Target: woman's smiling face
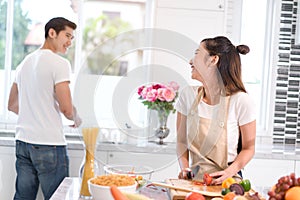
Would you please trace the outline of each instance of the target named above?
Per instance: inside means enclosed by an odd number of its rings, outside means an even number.
[[[190,63],[192,70],[191,78],[197,80],[198,80],[201,82],[203,82],[203,78],[202,78],[206,73],[208,66],[209,66],[210,58],[209,54],[205,48],[203,43],[200,43],[199,47],[195,50],[195,54],[194,57],[190,62]]]

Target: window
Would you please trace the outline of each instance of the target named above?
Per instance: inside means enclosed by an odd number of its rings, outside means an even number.
[[[91,124],[97,124],[105,128],[124,128],[126,123],[114,121],[114,115],[112,107],[112,100],[115,89],[122,78],[126,78],[128,72],[142,64],[143,56],[143,52],[139,50],[135,50],[124,55],[116,55],[114,49],[119,48],[124,39],[132,42],[130,38],[125,38],[120,41],[118,35],[131,30],[140,29],[145,26],[145,1],[140,1],[125,3],[122,1],[106,2],[108,1],[85,1],[82,5],[82,39],[82,64],[74,90],[74,102],[77,107],[78,111],[86,123]],[[127,106],[127,102],[120,102]],[[123,123],[121,125],[116,123]]]
[[[6,103],[5,100],[7,96],[6,89],[8,85],[7,83],[8,81],[8,77],[10,69],[4,70],[5,69],[9,67],[5,67],[6,49],[6,44],[7,42],[6,35],[10,35],[9,33],[13,32],[11,26],[6,26],[7,16],[8,4],[6,0],[1,0],[0,3],[0,11],[1,9],[0,16],[0,90],[5,92],[0,92],[0,116],[4,116],[5,112],[4,111]],[[4,117],[0,117],[1,120]]]
[[[0,28],[1,26],[0,35],[0,90],[5,92],[0,93],[0,128],[10,128],[9,123],[13,126],[16,120],[16,115],[7,111],[7,105],[9,90],[15,76],[14,73],[16,68],[26,55],[31,52],[40,47],[44,40],[44,24],[51,18],[59,16],[65,17],[77,23],[78,20],[77,13],[72,9],[70,0],[56,0],[50,1],[28,0],[16,0],[12,1],[0,0]],[[68,54],[68,58],[74,65],[74,46]],[[36,5],[33,8],[32,5]]]
[[[145,25],[145,7],[146,1],[142,0],[130,1],[99,1],[89,0],[85,1],[71,0],[53,0],[49,1],[31,0],[16,0],[12,1],[0,0],[0,60],[0,89],[5,92],[0,93],[0,128],[9,129],[13,129],[17,116],[12,113],[7,111],[7,103],[9,90],[15,76],[15,69],[19,63],[23,60],[24,56],[40,47],[44,40],[44,25],[50,18],[60,16],[67,18],[74,22],[78,25],[75,40],[72,47],[66,56],[71,62],[73,69],[73,81],[71,81],[71,88],[73,89],[76,75],[83,66],[87,65],[90,74],[93,78],[88,80],[94,80],[93,85],[98,82],[97,75],[104,75],[102,80],[105,80],[104,91],[112,91],[118,80],[130,70],[141,64],[143,59],[143,53],[139,51],[132,52],[115,58],[110,58],[108,53],[94,56],[93,58],[93,53],[97,53],[98,45],[124,31],[135,29],[142,29]],[[103,101],[103,107],[98,108],[104,111],[98,118],[103,121],[111,118],[111,107],[106,105],[111,105],[111,92],[104,96],[98,98]],[[85,109],[86,102],[79,99],[76,106],[83,108],[83,112],[90,111]],[[98,65],[105,59],[112,60],[108,66],[104,66]],[[90,116],[83,113],[83,118],[88,122]],[[88,82],[87,88],[91,88]],[[66,119],[65,124],[70,123]],[[15,32],[23,34],[14,34]]]
[[[258,134],[261,135],[265,134],[267,128],[266,126],[267,122],[266,115],[268,108],[267,100],[268,95],[263,95],[271,92],[266,86],[268,80],[270,80],[270,75],[267,70],[269,62],[265,62],[269,59],[265,52],[266,48],[265,37],[266,31],[265,27],[268,22],[267,19],[267,0],[252,0],[250,1],[243,1],[242,17],[241,30],[241,44],[247,44],[250,48],[250,52],[245,56],[241,55],[242,63],[243,80],[246,88],[248,92],[252,97],[255,101],[256,105],[257,121],[257,126]]]

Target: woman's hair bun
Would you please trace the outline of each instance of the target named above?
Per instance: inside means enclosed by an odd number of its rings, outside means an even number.
[[[247,45],[238,45],[237,47],[236,45],[236,50],[241,54],[245,55],[245,54],[249,53],[250,49]]]

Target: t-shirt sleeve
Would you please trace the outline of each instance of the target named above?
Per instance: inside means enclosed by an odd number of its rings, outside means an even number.
[[[179,97],[175,105],[175,107],[176,111],[181,113],[185,115],[187,115],[187,111],[185,103],[184,96],[181,92],[179,96]]]
[[[14,83],[18,84],[20,81],[20,74],[19,76],[20,72],[20,66],[18,66],[15,71],[15,74]]]
[[[55,84],[67,81],[70,82],[70,78],[71,68],[70,62],[66,60],[62,60],[61,63],[62,64],[58,64],[56,70],[55,69],[54,80]]]
[[[249,94],[242,92],[241,92],[239,96],[237,106],[238,122],[240,126],[243,125],[244,125],[253,121],[256,120],[256,106],[253,99],[251,98]]]
[[[192,104],[195,98],[195,93],[192,86],[188,86],[188,87],[183,88],[179,95],[178,99],[175,105],[175,110],[187,116],[190,110]]]

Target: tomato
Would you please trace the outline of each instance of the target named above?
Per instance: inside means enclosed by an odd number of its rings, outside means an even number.
[[[207,173],[204,173],[203,178],[204,184],[208,185],[206,186],[211,185],[212,181],[212,177]]]
[[[226,179],[222,182],[222,188],[229,188],[231,184],[236,183],[235,179],[234,179],[231,177],[230,177]]]
[[[247,192],[251,189],[251,184],[249,180],[247,179],[243,180],[239,183],[244,189],[246,193]]]
[[[202,194],[194,192],[191,192],[187,194],[185,198],[185,200],[205,200],[205,198]]]

